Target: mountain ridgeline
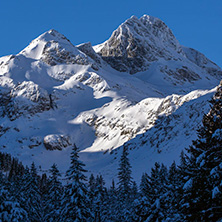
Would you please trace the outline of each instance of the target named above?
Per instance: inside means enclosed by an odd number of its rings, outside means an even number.
[[[112,178],[117,177],[118,160],[120,156],[120,151],[125,143],[129,148],[129,156],[132,167],[132,176],[136,181],[140,180],[142,173],[152,168],[155,162],[160,161],[169,166],[173,161],[179,161],[179,157],[182,150],[192,144],[192,140],[197,138],[197,130],[201,123],[203,114],[209,111],[209,100],[214,94],[222,76],[222,69],[197,50],[180,45],[170,28],[161,20],[151,16],[145,15],[140,18],[133,16],[125,21],[114,31],[109,39],[103,43],[93,46],[89,42],[75,46],[63,35],[53,29],[46,32],[35,39],[18,54],[5,56],[0,59],[0,151],[9,153],[29,165],[34,161],[46,170],[56,162],[61,172],[65,172],[73,144],[77,145],[81,150],[80,157],[86,165],[87,170],[92,173],[101,173],[107,181],[111,182]]]

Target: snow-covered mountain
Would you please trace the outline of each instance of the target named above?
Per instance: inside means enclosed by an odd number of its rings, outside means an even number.
[[[127,72],[132,74],[150,69],[152,67],[171,76],[179,81],[194,81],[201,78],[199,75],[199,70],[197,70],[193,63],[203,69],[208,73],[212,75],[218,75],[218,67],[214,63],[210,61],[202,54],[195,50],[181,46],[171,31],[164,22],[157,18],[151,16],[145,15],[138,19],[137,17],[133,16],[118,27],[107,41],[99,45],[94,47],[97,53],[114,68],[120,71]],[[167,61],[167,67],[164,66]]]
[[[207,112],[209,108],[208,101],[213,94],[222,76],[222,70],[215,64],[198,51],[180,45],[171,31],[163,21],[145,14],[139,19],[133,16],[120,25],[106,42],[92,47],[91,43],[84,43],[75,47],[66,37],[54,30],[46,32],[31,42],[26,48],[16,55],[4,56],[0,60],[0,150],[11,153],[19,158],[26,164],[34,161],[45,170],[55,162],[63,172],[69,167],[69,155],[73,142],[82,150],[81,157],[90,172],[101,173],[108,179],[116,175],[119,151],[125,142],[130,148],[130,156],[133,167],[134,176],[139,179],[138,170],[142,172],[149,169],[155,161],[163,161],[168,164],[177,159],[182,149],[190,144],[195,137],[197,128],[201,121],[203,114]]]

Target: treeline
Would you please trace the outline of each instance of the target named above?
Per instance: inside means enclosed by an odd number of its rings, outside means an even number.
[[[0,164],[1,168],[0,179],[0,221],[45,221],[54,222],[93,221],[97,222],[104,221],[134,221],[138,222],[143,221],[166,221],[170,222],[193,221],[222,221],[222,87],[221,84],[211,101],[211,109],[209,113],[203,117],[203,125],[198,131],[198,138],[187,150],[187,154],[181,153],[179,166],[174,163],[168,168],[162,164],[156,163],[152,169],[150,174],[144,173],[138,188],[131,176],[131,166],[128,157],[128,151],[127,146],[123,146],[122,154],[119,162],[118,175],[118,181],[116,185],[113,180],[111,187],[107,188],[102,175],[91,175],[88,181],[85,175],[84,165],[79,159],[77,146],[74,146],[71,155],[71,163],[66,175],[67,184],[63,186],[60,180],[61,176],[55,164],[50,168],[48,177],[44,174],[39,176],[35,165],[33,162],[30,168],[24,166],[8,154],[0,153]]]

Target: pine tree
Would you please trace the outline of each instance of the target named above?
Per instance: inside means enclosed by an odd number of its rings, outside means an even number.
[[[150,189],[150,184],[149,177],[147,173],[144,173],[141,178],[140,188],[140,192],[139,193],[138,198],[135,199],[132,206],[132,213],[131,220],[140,222],[145,221],[150,214],[151,213],[150,211],[151,205],[149,199],[148,200]]]
[[[5,199],[6,201],[8,194],[8,193],[5,187],[6,181],[5,177],[2,173],[0,168],[0,205],[2,205]]]
[[[184,213],[186,219],[194,221],[215,221],[222,218],[222,186],[221,188],[222,174],[221,166],[222,158],[222,150],[221,146],[222,142],[222,86],[221,83],[211,101],[211,110],[203,119],[203,126],[198,131],[198,139],[194,141],[192,145],[187,150],[190,156],[186,158],[187,164],[188,166],[186,172],[186,182],[184,188],[184,195],[183,200],[185,208]]]
[[[37,174],[37,170],[35,166],[34,161],[31,165],[30,172],[28,167],[26,167],[25,172],[23,176],[22,181],[20,193],[20,197],[19,201],[24,209],[28,212],[28,216],[31,221],[44,221],[44,216],[43,212],[44,212],[43,208],[41,195],[40,190],[39,176]]]
[[[103,215],[102,221],[118,221],[117,218],[117,214],[119,210],[119,204],[117,194],[118,191],[117,191],[114,180],[112,180],[112,183],[110,188],[108,189],[107,194],[105,198],[106,203],[104,207],[106,207],[106,213],[107,214]]]
[[[22,177],[24,173],[24,167],[21,162],[20,164],[17,159],[13,158],[12,157],[12,161],[8,177],[9,184],[7,185],[11,186],[7,189],[10,189],[10,193],[16,198],[14,199],[19,199],[20,194],[19,192],[21,185],[22,187],[21,181],[22,183]]]
[[[133,180],[131,192],[131,198],[130,196],[131,201],[135,201],[133,200],[137,199],[138,195],[138,190],[137,183],[134,181]]]
[[[147,173],[143,173],[143,174],[141,178],[140,188],[140,192],[143,196],[147,196],[149,192],[150,188],[149,179],[149,177]]]
[[[98,222],[101,221],[105,221],[105,220],[107,213],[107,204],[108,204],[106,200],[107,198],[107,190],[105,187],[105,182],[102,176],[103,175],[97,175],[96,179],[95,180],[95,187],[94,194],[93,207],[94,217],[94,221]]]
[[[119,221],[128,221],[130,217],[130,207],[132,203],[133,202],[130,202],[131,193],[132,185],[132,178],[131,173],[132,175],[131,167],[128,156],[129,155],[127,146],[124,145],[123,147],[123,151],[119,162],[118,175],[119,182],[118,183],[118,196],[119,206],[120,206],[117,212],[117,217]]]
[[[90,205],[93,205],[94,198],[95,196],[96,182],[95,178],[93,174],[91,174],[89,178],[88,186],[89,194]]]
[[[78,152],[79,154],[78,148],[74,145],[71,155],[71,165],[69,169],[66,174],[66,179],[67,177],[68,184],[66,187],[65,194],[63,197],[62,203],[62,207],[63,209],[61,214],[62,216],[61,220],[69,222],[69,221],[76,222],[80,222],[88,221],[91,216],[91,214],[89,206],[89,202],[88,191],[85,182],[87,177],[83,174],[87,171],[82,167],[86,166],[79,160],[79,157]]]
[[[168,171],[165,165],[161,164],[160,166],[160,164],[156,162],[154,167],[151,170],[151,174],[150,176],[145,173],[142,177],[140,187],[141,195],[138,201],[137,200],[137,205],[135,209],[136,215],[138,215],[139,221],[159,221],[166,220],[167,216],[168,198]]]
[[[10,154],[6,153],[2,153],[1,163],[1,167],[2,171],[6,171],[5,172],[10,170],[11,166],[12,159]]]
[[[183,221],[183,218],[181,216],[180,211],[180,207],[181,203],[180,203],[182,195],[182,183],[180,175],[180,172],[175,162],[173,162],[169,169],[168,178],[167,190],[166,197],[166,205],[168,221],[179,221],[177,222]]]
[[[27,214],[27,213],[20,205],[17,201],[11,200],[10,201],[10,197],[8,201],[6,199],[0,206],[0,221],[3,222],[7,222],[11,221],[16,222],[24,221],[28,222],[29,220]]]
[[[146,196],[143,196],[142,194],[136,199],[135,199],[132,205],[131,210],[131,216],[129,221],[141,222],[145,221],[149,221],[147,219],[150,214],[150,206],[151,208],[149,201]]]
[[[118,171],[118,177],[119,181],[118,183],[119,187],[118,188],[120,195],[120,196],[122,199],[123,200],[127,200],[131,197],[130,196],[132,185],[132,178],[131,173],[132,175],[131,167],[128,156],[129,155],[128,151],[127,146],[124,145],[123,147],[123,151],[120,159]]]
[[[150,189],[148,199],[150,203],[151,207],[151,212],[148,218],[148,221],[161,221],[165,219],[166,219],[167,205],[167,197],[168,171],[165,165],[157,163],[156,162],[154,168],[151,169],[151,175],[149,179],[149,183]]]
[[[7,185],[7,181],[0,169],[0,221],[5,222],[13,221],[17,222],[22,221],[29,221],[28,218],[27,212],[24,210],[11,194],[7,188],[6,183]]]
[[[61,201],[63,189],[62,184],[59,179],[59,178],[61,175],[58,169],[56,164],[53,164],[50,170],[49,171],[51,175],[50,176],[46,186],[47,187],[47,191],[45,197],[45,204],[44,202],[45,208],[45,212],[46,216],[45,217],[45,221],[53,222],[60,221],[59,215],[60,216],[61,205]]]
[[[40,192],[42,196],[46,195],[48,187],[48,178],[46,173],[43,173],[40,177],[39,181],[40,185],[39,183]],[[50,168],[49,173],[51,170]]]

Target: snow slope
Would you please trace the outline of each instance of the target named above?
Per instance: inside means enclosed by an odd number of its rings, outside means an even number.
[[[34,161],[44,169],[48,169],[55,161],[63,173],[68,168],[70,151],[73,143],[80,147],[82,160],[86,163],[89,172],[101,173],[110,181],[112,177],[116,175],[119,155],[121,154],[121,146],[125,143],[131,148],[130,157],[133,167],[134,176],[138,180],[141,173],[153,166],[155,161],[163,161],[168,164],[177,159],[182,149],[190,144],[195,137],[195,132],[201,121],[203,115],[209,108],[208,101],[220,81],[222,70],[198,51],[180,45],[169,28],[160,19],[145,15],[139,19],[134,16],[124,22],[105,43],[92,47],[90,43],[85,43],[75,47],[66,37],[54,30],[44,33],[33,41],[23,50],[19,54],[7,56],[0,58],[0,151],[9,152],[21,159],[26,165]]]

